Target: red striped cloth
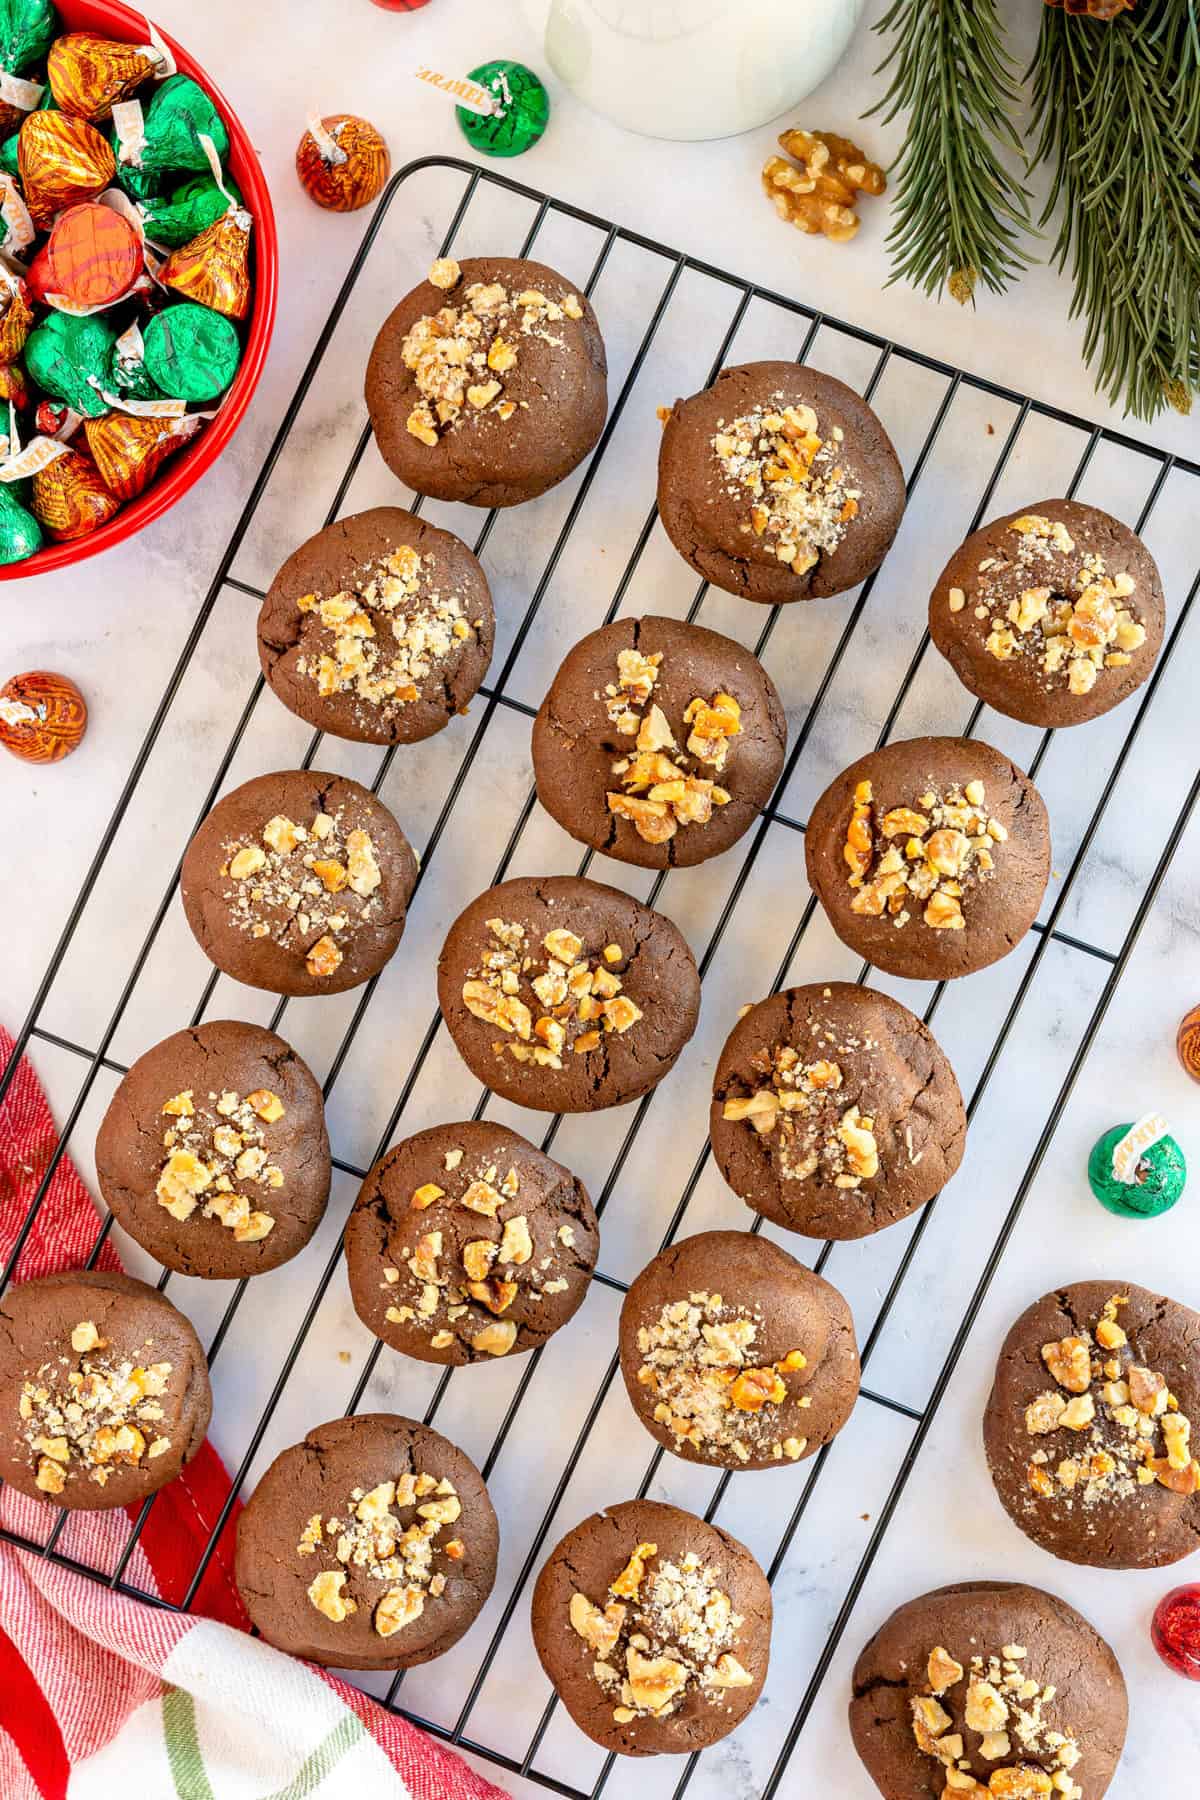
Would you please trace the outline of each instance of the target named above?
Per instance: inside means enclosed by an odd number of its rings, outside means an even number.
[[[234,1506],[187,1616],[156,1607],[86,1578],[65,1565],[0,1542],[0,1795],[5,1800],[55,1800],[124,1732],[130,1753],[122,1784],[158,1800],[155,1770],[170,1769],[175,1794],[205,1793],[221,1800],[217,1766],[204,1757],[218,1699],[201,1684],[184,1696],[194,1716],[189,1729],[176,1730],[179,1666],[187,1663],[185,1639],[203,1631],[207,1659],[220,1639],[198,1617],[245,1634],[249,1626],[233,1580]],[[317,1715],[336,1697],[338,1716],[325,1744],[302,1760],[289,1791],[325,1796],[361,1794],[363,1766],[372,1766],[370,1793],[422,1800],[505,1800],[501,1790],[474,1772],[459,1757],[338,1678],[254,1643],[254,1678],[269,1690],[277,1677],[279,1706],[260,1708],[255,1732],[271,1733],[271,1712],[278,1713],[279,1757],[288,1762],[287,1719],[306,1698]],[[229,1475],[209,1442],[178,1479],[159,1494],[124,1571],[123,1582],[168,1601],[181,1602],[231,1489]],[[6,1264],[57,1145],[57,1133],[44,1094],[26,1058],[18,1068],[0,1110],[0,1258]],[[16,1281],[84,1264],[99,1230],[96,1208],[77,1172],[65,1155],[56,1167],[16,1265]],[[139,1508],[70,1516],[55,1545],[62,1557],[111,1574],[119,1564]],[[59,1515],[51,1504],[0,1488],[0,1528],[44,1544]],[[11,1058],[14,1040],[0,1027],[0,1070]],[[119,1269],[116,1251],[105,1241],[98,1266]],[[202,1763],[195,1787],[185,1774],[193,1749]],[[79,1792],[106,1793],[105,1779],[83,1782]],[[253,1748],[252,1767],[263,1763],[264,1744],[257,1738]],[[297,1687],[297,1671],[321,1684],[319,1688]],[[233,1662],[241,1638],[224,1639]],[[223,1767],[234,1769],[222,1742]]]

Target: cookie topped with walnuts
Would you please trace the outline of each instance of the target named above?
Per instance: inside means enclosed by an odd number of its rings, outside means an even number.
[[[767,804],[782,767],[786,740],[786,719],[775,685],[755,657],[735,641],[691,623],[653,616],[618,619],[583,638],[563,660],[534,723],[532,749],[539,800],[571,835],[618,860],[646,867],[692,866],[722,852],[742,836]]]
[[[1049,876],[1050,846],[1047,810],[1029,777],[993,747],[968,739],[924,738],[892,743],[861,758],[836,778],[813,806],[804,841],[809,880],[841,939],[883,971],[915,979],[944,979],[980,969],[1010,951],[1035,920]]]
[[[1048,500],[993,521],[973,533],[950,559],[931,595],[929,618],[932,639],[970,691],[999,711],[1030,724],[1054,728],[1081,723],[1105,713],[1132,694],[1149,677],[1162,642],[1165,612],[1162,584],[1154,559],[1140,538],[1112,515],[1074,500]]]
[[[416,858],[394,817],[370,791],[348,778],[309,770],[292,770],[256,777],[220,799],[188,845],[181,871],[181,896],[190,927],[213,962],[237,980],[281,994],[304,995],[341,992],[381,970],[399,943],[417,871]]]
[[[567,475],[597,441],[607,413],[605,352],[595,314],[582,292],[553,269],[531,260],[491,257],[456,260],[448,257],[435,260],[427,277],[392,311],[376,339],[366,373],[366,400],[380,454],[396,475],[416,492],[487,507],[511,505],[535,497]]]

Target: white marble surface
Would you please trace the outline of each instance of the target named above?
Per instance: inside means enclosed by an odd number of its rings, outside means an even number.
[[[416,16],[383,14],[364,1],[161,3],[157,15],[195,50],[243,113],[272,180],[283,243],[283,294],[275,346],[259,395],[230,455],[180,507],[130,547],[66,575],[5,587],[1,665],[61,667],[86,688],[94,718],[84,751],[48,773],[2,760],[0,796],[20,858],[2,892],[6,1024],[19,1024],[365,220],[319,214],[297,190],[289,162],[307,108],[362,110],[387,131],[396,161],[463,148],[444,103],[406,77],[421,55],[449,69],[497,52],[540,59],[515,0],[438,0]],[[992,1496],[977,1427],[995,1343],[1016,1311],[1051,1284],[1090,1273],[1140,1280],[1200,1305],[1194,1195],[1162,1222],[1132,1227],[1099,1212],[1081,1179],[1087,1147],[1113,1121],[1159,1105],[1200,1159],[1197,1097],[1170,1048],[1177,1013],[1200,992],[1200,820],[1192,821],[1044,1153],[1019,1220],[779,1790],[870,1799],[843,1730],[847,1672],[860,1643],[894,1604],[926,1587],[974,1575],[1015,1575],[1063,1592],[1113,1640],[1132,1684],[1134,1727],[1113,1800],[1138,1800],[1200,1749],[1200,1696],[1160,1670],[1145,1635],[1151,1605],[1172,1578],[1078,1570],[1054,1563],[1012,1530]],[[972,315],[879,285],[885,268],[878,212],[850,248],[788,234],[756,192],[770,129],[717,145],[669,146],[620,134],[556,90],[553,128],[512,174],[853,321],[1100,420],[1060,280],[1045,269]],[[1105,987],[1108,963],[1032,936],[1005,964],[947,990],[932,1020],[969,1096],[1034,955],[1038,967],[976,1106],[968,1162],[933,1213],[866,1365],[866,1386],[919,1412],[929,1399],[957,1327]],[[45,1028],[125,1062],[192,1015],[208,973],[174,898],[126,1007],[117,1002],[254,681],[253,600],[230,586],[219,598],[40,1019]],[[554,1147],[606,1202],[602,1268],[627,1281],[658,1245],[703,1150],[710,1070],[737,1007],[773,982],[807,897],[799,834],[774,823],[710,961],[700,1031],[612,1180],[626,1115],[566,1121]],[[528,793],[527,719],[501,706],[431,860],[402,950],[386,973],[329,1097],[336,1154],[360,1168],[372,1158],[434,1010],[433,962],[448,918],[493,875]],[[690,1791],[746,1799],[761,1792],[912,1441],[912,1420],[865,1399],[830,1457],[778,1573],[777,1655],[762,1703],[741,1731],[702,1759]],[[874,742],[920,638],[928,584],[970,518],[1013,411],[960,391],[854,640],[820,707],[781,806],[798,821],[831,774]],[[730,319],[730,295],[690,276],[679,286],[506,690],[535,705],[562,651],[604,614],[652,499],[656,403],[699,385]],[[385,310],[422,269],[448,221],[462,178],[433,170],[401,189],[232,570],[253,587],[323,518],[360,425],[363,352]],[[611,1363],[617,1296],[600,1285],[539,1367],[490,1477],[506,1531],[496,1596],[452,1655],[406,1679],[406,1704],[448,1725],[499,1621],[578,1427]],[[1200,623],[1190,618],[1058,919],[1061,930],[1118,954],[1200,760],[1194,681]],[[218,1448],[236,1465],[273,1386],[280,1356],[323,1276],[356,1183],[340,1175],[319,1241],[239,1308],[215,1366]],[[370,1348],[336,1268],[252,1468],[347,1403]],[[1137,707],[1052,741],[1038,772],[1055,827],[1055,903]],[[503,663],[577,481],[496,524],[484,553],[501,620],[494,674]],[[468,1735],[520,1758],[546,1703],[520,1600],[467,1726]],[[548,1537],[644,1479],[649,1447],[619,1391],[609,1393]],[[784,612],[765,651],[795,732],[803,726],[847,614],[841,600]],[[483,710],[393,763],[382,793],[424,849]],[[659,262],[618,247],[596,289],[617,393],[665,273]],[[812,1472],[810,1466],[732,1481],[718,1517],[769,1561]],[[993,500],[996,511],[1065,487],[1086,445],[1080,434],[1031,420]],[[826,1271],[852,1301],[861,1341],[871,1337],[914,1225],[832,1252]],[[523,1368],[501,1364],[451,1381],[437,1423],[485,1460]],[[1173,476],[1146,532],[1162,563],[1174,622],[1200,562],[1196,483]],[[660,901],[703,954],[741,865],[738,852],[705,869],[671,874]],[[893,360],[875,399],[909,469],[943,393],[938,381]],[[402,1119],[407,1130],[472,1110],[479,1094],[440,1031]],[[302,757],[311,735],[267,696],[252,712],[225,785]],[[963,729],[971,707],[943,663],[925,655],[893,733]],[[877,44],[865,34],[825,90],[799,110],[806,122],[849,129],[874,86]],[[622,606],[686,612],[696,584],[655,528]],[[1136,521],[1157,468],[1100,448],[1081,495]],[[324,1076],[356,1001],[291,1003],[281,1026]],[[515,249],[531,216],[525,203],[475,201],[455,248]],[[434,1390],[429,1371],[384,1353],[363,1402],[420,1413]],[[557,1710],[537,1758],[541,1771],[585,1786],[602,1761]],[[577,849],[536,809],[519,838],[510,873],[574,869]],[[786,972],[799,980],[858,972],[818,914]],[[755,305],[733,354],[795,354],[802,338],[795,318]],[[684,1233],[747,1218],[706,1163],[681,1226]],[[595,234],[551,217],[537,251],[584,278],[599,247]],[[74,1105],[86,1062],[39,1041],[34,1058],[61,1119]],[[614,1769],[611,1796],[671,1794],[681,1768],[664,1760]],[[650,1491],[703,1511],[715,1484],[666,1457]],[[862,386],[874,353],[822,331],[810,359]],[[170,1292],[211,1336],[230,1297],[224,1285],[172,1280]],[[702,621],[753,644],[765,617],[724,595],[706,596]],[[93,1133],[117,1077],[104,1069],[85,1101],[70,1147],[90,1178]],[[271,1001],[220,979],[207,1016],[270,1017]],[[346,498],[346,511],[397,494],[371,447]],[[986,713],[978,731],[1028,761],[1039,736]],[[326,741],[319,762],[371,780],[379,754]],[[1162,445],[1195,453],[1197,429],[1174,420],[1153,434]],[[594,873],[644,894],[646,878],[600,859]],[[536,1137],[547,1123],[493,1102],[488,1111]],[[1030,41],[1037,0],[1012,1],[1021,43]],[[473,535],[479,519],[450,507],[430,514]],[[920,1010],[932,996],[917,985],[884,983]]]

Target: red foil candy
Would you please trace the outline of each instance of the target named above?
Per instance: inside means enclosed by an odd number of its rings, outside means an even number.
[[[115,411],[98,419],[87,419],[84,424],[86,440],[98,470],[109,490],[123,500],[131,499],[142,492],[161,465],[187,443],[200,425],[199,418],[186,416],[174,420],[130,415]]]
[[[1168,1593],[1160,1602],[1154,1613],[1151,1630],[1152,1640],[1160,1657],[1175,1673],[1194,1681],[1200,1681],[1200,1584],[1191,1584],[1178,1587]]]
[[[234,319],[244,319],[249,312],[251,293],[249,269],[250,214],[241,208],[234,208],[202,231],[198,236],[171,252],[158,277],[161,283],[189,299]]]
[[[13,754],[29,762],[44,764],[61,760],[79,746],[87,726],[87,708],[81,691],[66,676],[38,669],[12,678],[0,690],[0,743]]]
[[[116,168],[113,150],[105,138],[88,122],[59,111],[40,111],[29,114],[21,127],[18,142],[18,170],[26,202],[34,223],[44,230],[58,210],[76,202],[95,198],[113,182]]]
[[[143,268],[143,248],[136,229],[124,216],[105,205],[92,200],[68,208],[55,220],[46,244],[29,265],[27,279],[34,296],[50,303],[61,300],[73,311],[101,309],[113,304],[130,290]]]
[[[66,450],[33,475],[30,508],[48,536],[55,541],[70,541],[86,536],[113,517],[120,507],[120,500],[107,486],[90,458],[71,450]]]
[[[296,152],[296,169],[302,185],[318,205],[334,211],[352,211],[373,201],[380,192],[390,173],[390,156],[384,138],[368,121],[354,115],[336,114],[321,119],[321,137],[306,129]]]
[[[69,409],[64,405],[43,399],[38,405],[35,414],[35,430],[38,435],[54,438],[66,421]]]
[[[162,65],[161,55],[151,46],[117,42],[83,31],[66,34],[56,40],[49,50],[46,73],[55,102],[62,111],[94,123],[110,118],[113,104],[127,98]]]

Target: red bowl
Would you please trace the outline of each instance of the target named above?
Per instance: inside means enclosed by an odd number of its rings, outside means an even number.
[[[278,242],[269,191],[250,138],[217,85],[173,37],[162,32],[181,72],[197,80],[213,99],[226,125],[230,142],[228,166],[254,219],[254,307],[245,329],[243,354],[238,372],[213,421],[203,427],[193,444],[174,458],[141,496],[123,505],[111,521],[80,540],[49,544],[25,561],[0,566],[0,579],[16,579],[78,563],[131,537],[173,505],[193,485],[225,449],[246,412],[265,361],[275,317],[278,275]],[[146,16],[115,0],[56,0],[64,31],[86,29],[113,39],[145,42]]]

